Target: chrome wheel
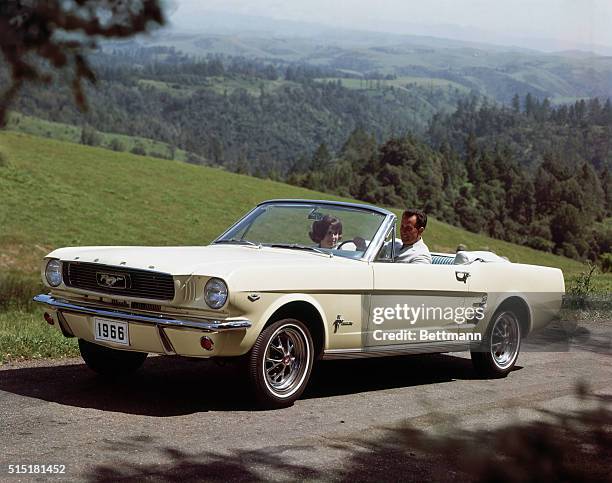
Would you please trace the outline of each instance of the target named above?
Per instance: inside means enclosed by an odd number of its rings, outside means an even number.
[[[307,384],[312,368],[315,356],[313,340],[308,326],[300,320],[289,318],[273,322],[264,328],[257,338],[247,358],[247,367],[249,380],[255,397],[260,406],[267,408],[279,408],[291,406],[303,393]]]
[[[263,354],[263,362],[262,367],[265,384],[274,395],[280,398],[287,398],[300,389],[308,372],[310,365],[311,352],[308,338],[302,329],[298,325],[286,324],[278,328],[271,336]]]
[[[498,368],[503,370],[511,366],[515,361],[519,352],[520,340],[520,327],[517,319],[512,312],[504,312],[498,316],[492,328],[490,353],[493,361]]]

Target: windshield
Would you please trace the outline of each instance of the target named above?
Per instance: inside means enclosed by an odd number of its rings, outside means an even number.
[[[361,258],[371,242],[384,220],[385,215],[364,209],[312,203],[273,203],[260,206],[241,220],[214,243],[254,245],[270,246],[280,248],[311,251],[351,258]]]

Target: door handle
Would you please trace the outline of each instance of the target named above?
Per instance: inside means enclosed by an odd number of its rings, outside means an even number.
[[[455,272],[456,276],[456,280],[460,282],[467,283],[467,279],[470,277],[470,273],[468,272],[461,272],[457,271]]]

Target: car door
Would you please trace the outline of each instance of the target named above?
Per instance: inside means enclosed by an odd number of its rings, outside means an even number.
[[[371,263],[373,274],[373,289],[370,304],[368,329],[364,338],[364,347],[371,348],[419,344],[444,345],[456,343],[459,335],[458,326],[465,322],[462,317],[465,308],[470,266],[395,263],[389,260],[380,259]]]
[[[458,265],[458,267],[469,267],[470,273],[466,298],[466,306],[472,309],[473,317],[459,327],[460,333],[466,334],[466,338],[476,341],[484,335],[496,309],[502,301],[512,294],[517,295],[515,282],[518,278],[515,271],[515,265],[508,263],[486,263],[478,261],[468,265]],[[530,283],[537,287],[539,280],[531,278]],[[525,294],[520,294],[522,298]]]

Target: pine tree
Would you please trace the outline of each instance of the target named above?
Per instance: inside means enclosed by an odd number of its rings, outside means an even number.
[[[512,99],[512,108],[513,112],[518,113],[520,113],[520,98],[518,94],[515,94]]]
[[[329,164],[331,160],[331,156],[327,147],[326,143],[321,143],[315,152],[312,159],[311,164],[311,169],[316,172],[325,169]]]
[[[535,107],[535,100],[531,93],[527,93],[526,97],[525,98],[525,114],[528,116],[532,116],[534,115]]]
[[[347,140],[341,149],[340,153],[340,157],[348,161],[352,166],[354,170],[358,170],[365,165],[366,162],[376,154],[377,146],[375,138],[369,135],[365,130],[359,127],[352,131]]]
[[[601,117],[602,115],[602,120],[601,124],[606,125],[612,125],[612,104],[610,99],[608,98],[606,101],[602,110]]]
[[[604,203],[606,214],[607,217],[612,216],[612,174],[610,173],[610,169],[606,166],[603,171],[601,178],[601,185],[605,196]]]
[[[480,152],[475,134],[471,131],[466,141],[466,165],[468,180],[472,183],[478,182],[482,177],[480,165]]]

